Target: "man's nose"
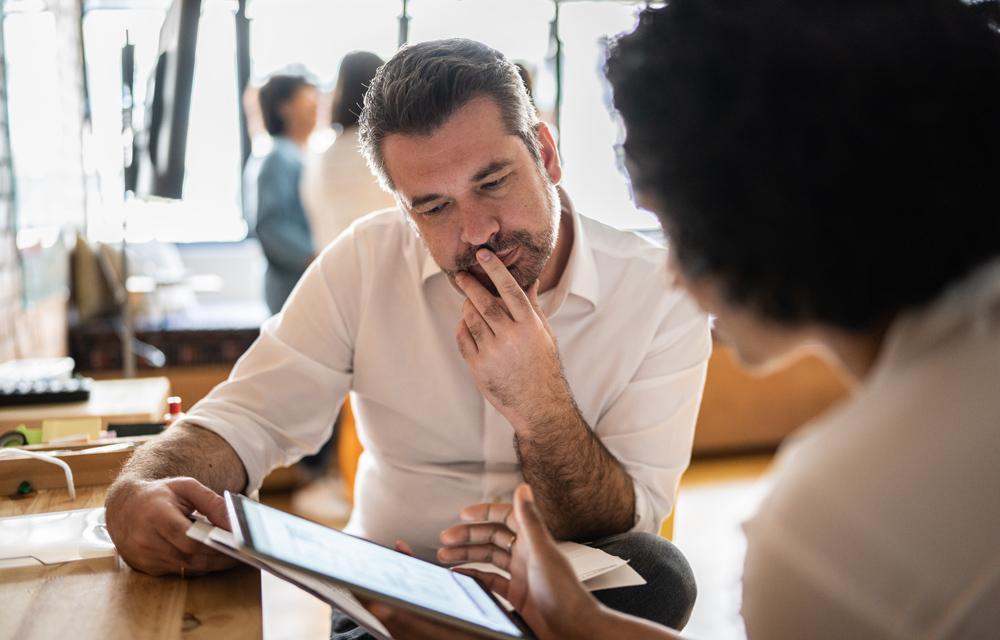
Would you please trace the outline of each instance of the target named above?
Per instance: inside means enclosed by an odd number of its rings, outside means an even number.
[[[494,234],[498,232],[500,227],[498,219],[488,210],[478,209],[465,211],[461,217],[461,240],[467,244],[474,246],[486,244]]]

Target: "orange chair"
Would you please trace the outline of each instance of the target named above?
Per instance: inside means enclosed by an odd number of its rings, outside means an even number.
[[[345,400],[339,418],[337,448],[338,462],[348,502],[353,505],[354,485],[360,456],[363,451],[363,447],[358,437],[349,395]]]
[[[660,536],[668,540],[671,540],[674,532],[674,522],[676,511],[676,499],[674,508],[668,517],[664,519],[659,532]]]

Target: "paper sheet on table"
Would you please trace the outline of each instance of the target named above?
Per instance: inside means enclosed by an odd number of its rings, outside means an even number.
[[[350,591],[331,581],[283,565],[271,564],[239,552],[237,543],[231,532],[216,527],[205,521],[199,520],[194,522],[187,532],[188,536],[208,546],[234,558],[268,572],[299,587],[336,608],[365,628],[378,640],[392,640],[392,637],[379,620],[366,610]]]
[[[90,558],[112,556],[117,552],[105,528],[105,508],[98,507],[85,509],[0,518],[0,568],[48,565]]]
[[[645,580],[623,559],[596,548],[572,542],[561,542],[557,546],[570,563],[578,578],[589,591],[640,585],[646,584]],[[484,563],[467,563],[460,566],[498,574],[509,578],[509,573],[490,564]]]

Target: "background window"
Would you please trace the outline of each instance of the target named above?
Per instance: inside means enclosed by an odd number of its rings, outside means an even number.
[[[366,50],[374,52],[384,59],[390,57],[397,47],[398,37],[398,18],[401,8],[400,0],[355,0],[335,2],[311,0],[256,0],[249,5],[252,78],[259,82],[271,74],[295,66],[305,67],[330,89],[335,82],[341,59],[347,53],[354,50]]]
[[[635,25],[637,8],[633,5],[608,2],[589,1],[565,3],[560,8],[560,31],[564,52],[561,150],[565,166],[564,184],[574,201],[583,213],[615,227],[636,229],[658,227],[655,215],[634,206],[628,183],[616,158],[615,145],[623,141],[623,134],[616,117],[612,115],[610,91],[603,74],[607,39],[630,29]]]
[[[129,8],[123,1],[107,7],[97,3],[86,14],[82,23],[93,114],[93,132],[90,156],[100,177],[97,193],[99,211],[90,224],[90,236],[106,241],[120,237],[123,219],[127,219],[130,241],[158,240],[172,242],[226,241],[243,239],[247,233],[240,206],[240,142],[237,93],[235,31],[235,2],[204,0],[199,24],[185,161],[184,197],[182,201],[124,201],[122,170],[124,147],[122,132],[121,48],[126,42],[126,30],[135,48],[135,112],[133,120],[140,127],[145,120],[144,108],[158,51],[159,33],[169,2],[142,2],[140,8]]]
[[[123,219],[127,217],[130,239],[184,242],[243,239],[247,231],[240,207],[241,178],[234,14],[238,3],[226,0],[204,0],[199,30],[187,152],[184,202],[180,203],[126,203],[122,194],[122,163],[120,55],[127,29],[135,46],[137,123],[141,123],[148,81],[155,61],[159,33],[168,0],[91,0],[83,24],[93,127],[85,145],[84,159],[96,176],[91,187],[90,235],[106,240],[120,236]],[[633,207],[626,179],[617,163],[613,146],[620,141],[620,128],[608,110],[609,96],[602,72],[606,38],[633,26],[638,5],[632,3],[583,1],[560,4],[563,96],[558,135],[564,163],[564,184],[582,213],[621,228],[652,228],[654,217]],[[332,89],[342,56],[355,49],[371,50],[386,59],[395,51],[399,37],[400,0],[251,0],[247,9],[250,25],[251,81],[257,85],[271,73],[296,69],[309,71],[325,89]],[[555,44],[551,28],[556,6],[551,0],[508,0],[503,3],[465,0],[423,0],[408,2],[410,43],[446,37],[466,37],[484,41],[524,64],[534,73],[536,101],[545,120],[553,124],[555,103]],[[322,112],[314,146],[321,149],[331,138],[327,113]],[[52,155],[39,151],[26,163],[26,177]],[[16,34],[8,22],[8,38],[26,40],[26,30]],[[34,30],[45,30],[43,12]],[[52,101],[41,101],[44,109],[54,109]],[[19,128],[20,136],[29,135],[27,128]],[[267,151],[256,145],[255,155]]]
[[[58,229],[64,226],[82,226],[84,217],[83,178],[81,170],[81,120],[83,115],[78,94],[67,88],[75,85],[73,71],[60,56],[64,51],[55,14],[39,3],[11,3],[3,20],[11,151],[15,170],[18,228],[22,230]]]

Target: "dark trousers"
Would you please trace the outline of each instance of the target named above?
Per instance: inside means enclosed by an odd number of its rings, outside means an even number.
[[[606,606],[621,612],[643,618],[677,630],[683,629],[689,618],[697,595],[695,579],[690,566],[684,556],[670,541],[655,535],[643,533],[623,533],[594,542],[592,546],[599,548],[613,555],[629,560],[630,566],[646,580],[646,585],[597,591],[592,594]],[[370,640],[371,636],[338,611],[334,610],[332,618],[331,640]]]

